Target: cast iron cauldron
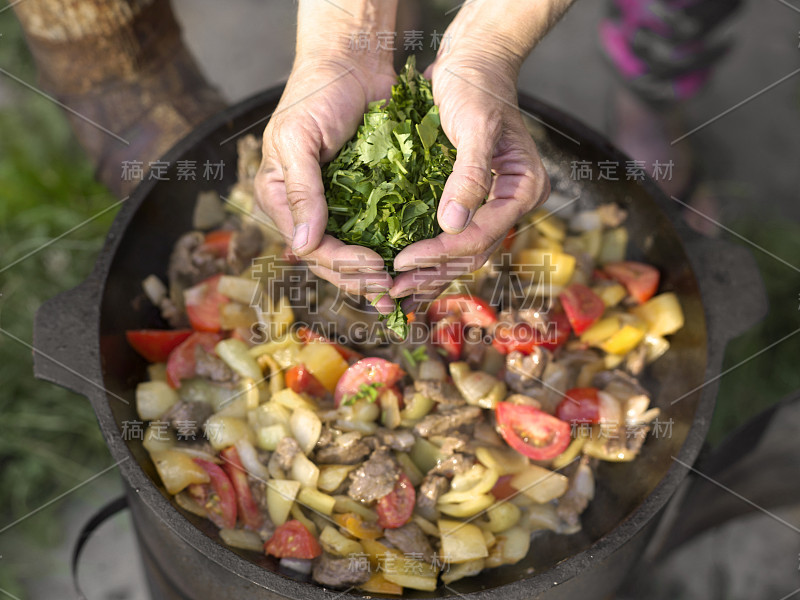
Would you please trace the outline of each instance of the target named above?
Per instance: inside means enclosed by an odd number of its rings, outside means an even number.
[[[755,323],[765,311],[762,285],[751,255],[739,246],[698,237],[683,226],[675,203],[661,193],[654,182],[626,180],[624,172],[626,157],[585,126],[544,103],[522,95],[520,106],[543,126],[538,141],[556,191],[581,197],[581,204],[614,200],[629,210],[630,255],[660,267],[664,288],[679,294],[687,325],[672,338],[672,349],[649,368],[644,383],[654,394],[654,402],[673,423],[670,436],[649,437],[638,460],[627,464],[602,464],[597,471],[597,496],[583,516],[583,531],[572,536],[538,533],[527,559],[516,565],[499,568],[430,593],[408,592],[407,597],[431,598],[463,595],[476,600],[501,596],[509,600],[528,599],[604,598],[611,595],[644,551],[668,501],[688,472],[680,463],[693,464],[704,441],[714,406],[717,386],[713,377],[719,373],[725,344]],[[121,422],[135,420],[134,388],[145,376],[145,362],[128,347],[123,333],[128,329],[164,326],[153,307],[132,307],[132,299],[140,293],[140,282],[151,273],[164,277],[170,251],[176,239],[190,228],[197,192],[215,187],[223,196],[235,180],[236,140],[221,143],[246,129],[259,135],[282,92],[274,88],[245,101],[212,118],[180,142],[164,158],[172,167],[168,181],[144,181],[125,203],[112,226],[93,273],[83,284],[46,302],[37,313],[34,335],[36,375],[89,397],[114,460],[118,460],[154,598],[202,600],[212,598],[322,600],[339,594],[281,572],[273,558],[223,547],[213,524],[177,508],[169,499],[140,441],[122,439]],[[570,180],[571,162],[615,161],[624,165],[619,181],[589,181]],[[175,169],[177,160],[225,162],[225,181],[178,181]]]

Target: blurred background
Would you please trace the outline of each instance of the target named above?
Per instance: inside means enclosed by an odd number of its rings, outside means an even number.
[[[88,274],[115,212],[116,198],[93,178],[92,168],[74,138],[61,109],[14,79],[37,85],[35,69],[13,11],[0,6],[0,416],[0,597],[40,599],[73,597],[68,565],[69,548],[86,518],[121,490],[114,470],[81,485],[111,463],[87,400],[33,379],[30,345],[32,316],[42,301],[79,283]],[[709,441],[712,445],[753,415],[800,387],[800,336],[794,336],[763,353],[757,353],[800,327],[800,275],[771,254],[793,264],[800,261],[800,77],[791,77],[692,135],[693,148],[718,199],[717,219],[750,243],[771,301],[768,318],[728,347],[724,368],[742,364],[723,377]],[[187,42],[204,71],[230,103],[285,80],[292,64],[296,5],[288,0],[173,0]],[[743,533],[728,529],[694,545],[695,558],[678,558],[671,574],[656,580],[659,588],[637,597],[778,599],[800,586],[797,570],[800,536],[761,516],[744,525]],[[800,68],[800,11],[779,0],[750,0],[728,26],[736,43],[703,94],[686,106],[691,127],[702,124]],[[605,11],[602,2],[579,2],[532,55],[523,68],[519,88],[557,106],[600,131],[606,130],[616,80],[598,50],[596,28]],[[123,517],[103,528],[87,554],[82,576],[88,597],[120,600],[147,598],[139,581],[132,534]],[[446,28],[445,2],[429,2],[404,8],[422,20],[426,33]],[[720,236],[746,243],[724,230]],[[751,587],[760,576],[762,587]]]

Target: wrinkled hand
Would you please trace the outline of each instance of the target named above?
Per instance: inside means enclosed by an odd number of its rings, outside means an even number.
[[[330,161],[355,132],[370,101],[388,97],[396,76],[388,61],[379,67],[362,65],[352,58],[337,59],[312,57],[296,61],[284,93],[264,133],[262,163],[256,179],[256,195],[261,206],[274,222],[294,254],[308,262],[312,272],[351,293],[365,294],[370,301],[392,286],[392,279],[385,270],[383,260],[377,253],[364,247],[347,245],[325,233],[328,217],[320,165]],[[390,312],[394,307],[393,301],[384,295],[377,305],[378,310]]]
[[[440,110],[442,128],[458,150],[454,169],[445,186],[438,210],[438,220],[444,232],[435,238],[418,242],[402,250],[394,260],[395,270],[404,272],[396,276],[389,295],[396,297],[415,295],[411,303],[403,304],[410,309],[419,301],[433,297],[453,278],[479,268],[502,241],[518,219],[546,199],[550,189],[549,180],[532,139],[525,126],[517,104],[517,68],[495,57],[451,57],[445,54],[440,56],[425,75],[432,74],[434,99]]]

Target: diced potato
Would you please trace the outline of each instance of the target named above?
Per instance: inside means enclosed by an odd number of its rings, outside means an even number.
[[[437,577],[428,577],[414,574],[413,567],[407,573],[404,566],[403,570],[395,569],[384,573],[384,578],[389,581],[403,587],[413,589],[425,591],[434,591],[437,586]]]
[[[322,530],[319,539],[319,541],[324,550],[334,555],[344,557],[353,554],[361,554],[364,552],[361,544],[357,541],[343,535],[335,528],[329,525]]]
[[[174,450],[165,450],[155,453],[151,456],[161,480],[169,494],[174,495],[192,484],[208,483],[210,479],[207,473],[200,465],[196,464],[188,454]]]
[[[616,368],[622,363],[624,359],[624,355],[606,354],[604,357],[604,365],[607,370],[611,370]]]
[[[581,342],[593,346],[598,346],[621,329],[622,325],[619,316],[611,316],[601,319],[595,323],[583,332],[580,337]]]
[[[306,366],[309,371],[329,392],[333,393],[339,379],[349,366],[347,362],[341,357],[332,344],[315,341],[310,341],[300,351],[298,355],[298,361]]]
[[[243,394],[221,405],[215,413],[218,417],[233,417],[241,419],[247,418],[248,414],[248,400],[247,396]]]
[[[369,594],[381,594],[402,595],[403,591],[403,587],[385,579],[381,573],[373,573],[368,581],[360,585],[359,589]]]
[[[297,441],[304,452],[307,456],[313,450],[320,436],[322,428],[322,422],[315,412],[304,408],[298,408],[294,410],[290,419],[290,428],[293,436]]]
[[[550,214],[546,209],[540,208],[535,211],[531,216],[531,221],[538,232],[542,235],[557,241],[564,241],[566,234],[566,225],[564,221],[558,217]]]
[[[485,563],[485,558],[480,558],[469,561],[452,565],[442,573],[441,578],[444,583],[448,585],[463,578],[477,575],[484,569]]]
[[[518,261],[523,266],[526,274],[532,272],[536,281],[545,285],[562,286],[566,285],[571,279],[575,269],[576,260],[574,256],[561,252],[538,249],[530,249],[519,252]]]
[[[567,491],[569,479],[561,474],[536,465],[529,465],[525,470],[513,476],[510,482],[511,486],[534,501],[540,503],[548,502],[561,496]]]
[[[527,530],[520,528],[513,528],[499,535],[498,535],[496,544],[486,561],[486,567],[493,568],[503,565],[514,564],[526,557],[530,547],[530,534]]]
[[[441,554],[443,561],[453,564],[461,563],[487,557],[489,553],[481,529],[474,524],[444,519],[440,519],[437,524],[441,533]]]
[[[314,488],[308,487],[302,487],[296,500],[311,509],[327,515],[331,515],[336,501],[332,496],[323,493]]]
[[[254,358],[264,355],[269,355],[276,361],[281,368],[285,369],[297,363],[297,356],[302,346],[300,340],[290,332],[267,343],[252,347],[249,351]]]
[[[177,392],[170,387],[166,382],[160,381],[149,381],[139,383],[136,388],[136,404],[139,417],[143,420],[155,420],[159,418],[180,399]]]
[[[415,441],[409,455],[411,459],[421,472],[426,473],[438,464],[439,460],[443,458],[439,448],[430,442],[423,438],[418,437]]]
[[[291,410],[294,410],[298,408],[304,408],[313,411],[315,407],[313,404],[289,388],[285,388],[272,396],[271,402],[275,402]]]
[[[258,381],[262,380],[262,372],[257,362],[249,352],[249,348],[245,343],[238,339],[232,338],[228,338],[217,343],[215,347],[216,354],[235,372],[243,377]]]
[[[647,323],[648,327],[647,333],[651,336],[665,336],[676,332],[684,326],[684,315],[679,301],[676,295],[670,291],[654,297],[639,306],[633,308],[632,313]]]
[[[626,228],[621,226],[616,228],[603,231],[602,244],[597,257],[597,262],[602,265],[611,262],[616,262],[624,260],[627,251],[628,237],[628,233]]]
[[[280,440],[290,435],[287,426],[282,423],[278,423],[265,427],[258,427],[256,443],[258,447],[264,450],[273,451],[276,449]]]
[[[312,535],[316,537],[318,536],[318,529],[315,523],[307,517],[301,508],[299,504],[294,503],[291,509],[291,514],[292,518],[297,520],[301,522]]]
[[[495,545],[496,539],[493,533],[487,528],[483,527],[484,528],[480,528],[484,538],[485,544],[486,542],[487,549],[491,549]]]
[[[315,488],[317,487],[319,476],[319,468],[303,454],[298,453],[293,460],[291,468],[291,478],[296,481],[299,481],[304,487]]]
[[[378,427],[377,423],[373,422],[357,420],[338,419],[334,422],[335,427],[345,432],[356,431],[366,435],[373,435],[376,431]]]
[[[635,348],[643,338],[645,333],[644,328],[629,324],[624,324],[622,328],[599,345],[601,349],[610,354],[622,355],[626,354]]]
[[[378,520],[378,516],[374,510],[363,504],[354,500],[348,496],[344,495],[338,495],[334,497],[336,501],[335,510],[341,513],[355,513],[365,520],[373,522]]]
[[[599,285],[592,288],[592,289],[603,301],[606,307],[611,307],[615,306],[624,299],[627,294],[625,287],[618,283],[614,283],[609,285]]]
[[[257,316],[253,308],[237,302],[229,302],[220,306],[220,325],[223,330],[231,330],[239,328],[245,328],[250,329],[253,324],[257,322]]]
[[[279,403],[275,402],[268,402],[260,405],[253,413],[253,418],[252,423],[254,427],[259,426],[268,426],[276,424],[282,424],[288,427],[291,416],[291,410]]]
[[[158,424],[151,424],[144,433],[143,447],[151,454],[161,451],[170,449],[176,444],[176,439],[173,432],[168,426],[166,422]]]
[[[219,280],[217,289],[222,294],[235,301],[248,306],[253,306],[258,302],[262,294],[261,282],[253,279],[233,276],[223,275]]]
[[[401,424],[401,417],[399,405],[400,398],[397,393],[382,393],[380,397],[381,421],[382,425],[389,429],[395,429]]]
[[[167,382],[166,363],[161,362],[159,363],[153,363],[147,366],[148,379],[151,381],[158,381]]]
[[[544,236],[540,235],[535,238],[532,248],[534,249],[538,249],[557,252],[564,252],[564,247],[562,243],[558,241],[551,238]]]
[[[225,544],[231,547],[261,552],[263,552],[264,542],[258,534],[252,531],[241,529],[221,529],[219,533],[222,540]]]
[[[352,512],[350,513],[338,513],[333,515],[334,521],[344,530],[349,534],[361,540],[366,551],[368,541],[373,541],[383,536],[383,529],[373,521],[364,520],[359,514]]]
[[[408,454],[404,452],[395,452],[395,457],[406,475],[407,475],[413,486],[418,487],[425,476],[423,474],[418,468]]]
[[[320,465],[320,473],[317,486],[322,491],[330,493],[338,489],[348,476],[348,475],[355,467],[355,465]]]
[[[495,502],[495,498],[490,494],[481,494],[463,502],[453,503],[438,503],[437,507],[440,512],[453,517],[465,518],[473,516],[488,508]]]
[[[269,516],[273,523],[278,526],[286,522],[301,486],[299,482],[290,480],[270,479],[267,483],[267,503]]]
[[[476,451],[476,456],[479,461],[487,467],[496,470],[499,475],[514,474],[524,470],[529,464],[527,457],[513,450],[505,448],[479,447]]]
[[[269,339],[276,339],[288,333],[289,329],[294,322],[294,314],[287,300],[282,296],[274,303],[269,296],[264,295],[262,299],[263,310],[260,315],[261,322],[267,326],[266,330],[269,334]]]
[[[215,414],[208,419],[205,424],[205,430],[206,436],[213,447],[217,450],[221,450],[229,446],[233,445],[241,439],[246,439],[252,443],[256,440],[251,428],[245,420],[233,417],[219,416]]]
[[[487,514],[489,521],[487,527],[489,531],[496,533],[502,532],[516,525],[520,518],[521,512],[517,506],[508,502],[501,502],[492,506],[487,510]]]
[[[584,252],[590,255],[594,259],[596,260],[599,254],[602,244],[602,231],[599,229],[592,229],[581,234],[581,240],[583,244]]]

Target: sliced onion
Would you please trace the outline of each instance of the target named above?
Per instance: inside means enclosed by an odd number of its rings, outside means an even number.
[[[218,464],[222,464],[222,461],[218,457],[207,452],[199,449],[187,446],[177,445],[171,448],[174,450],[191,456],[197,458]]]
[[[304,453],[308,455],[314,448],[321,434],[322,427],[322,423],[319,417],[313,411],[300,407],[294,410],[290,419],[290,427],[293,437],[296,439]]]
[[[185,510],[195,515],[207,518],[208,514],[205,508],[192,497],[189,493],[184,490],[175,495],[176,503]]]
[[[168,290],[162,281],[156,275],[150,275],[142,281],[142,287],[147,297],[154,305],[158,305],[167,295]]]
[[[280,566],[290,570],[305,574],[310,574],[312,567],[312,561],[309,559],[304,559],[284,557],[280,559]]]
[[[251,531],[239,529],[220,529],[220,537],[225,544],[232,547],[248,550],[258,551],[262,551],[264,544],[259,535]]]
[[[610,428],[612,432],[617,430],[623,425],[622,414],[622,408],[620,402],[613,396],[600,390],[598,393],[599,407],[598,405],[599,422],[601,426],[605,426]]]
[[[425,360],[419,364],[419,380],[429,380],[444,381],[446,378],[446,371],[443,363],[437,360]]]
[[[258,459],[257,451],[251,442],[244,438],[236,442],[235,446],[245,470],[252,476],[261,481],[267,481],[269,478],[269,472],[265,465]]]
[[[602,227],[602,221],[599,213],[595,210],[580,211],[572,217],[569,224],[570,229],[577,231],[589,231],[599,229]]]

